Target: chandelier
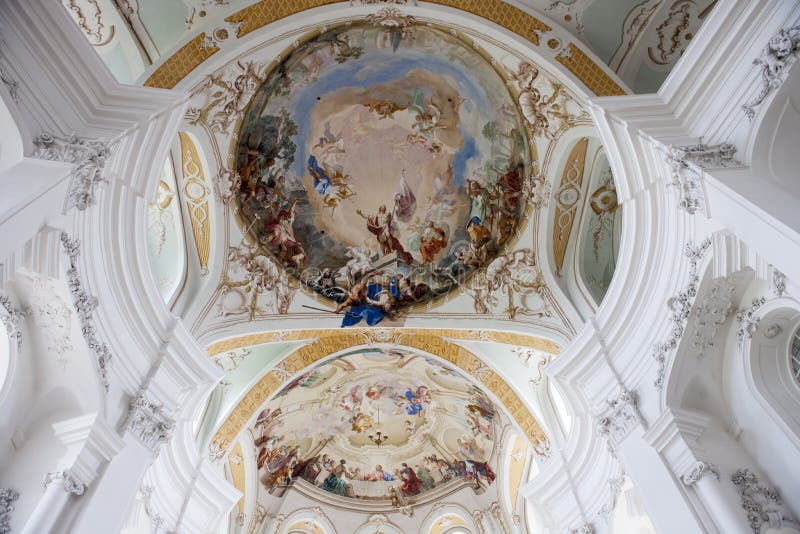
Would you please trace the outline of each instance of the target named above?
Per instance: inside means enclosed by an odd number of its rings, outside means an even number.
[[[379,446],[389,438],[389,436],[385,434],[381,434],[383,433],[381,431],[377,431],[375,435],[371,434],[368,435],[368,438],[374,443],[378,446]]]

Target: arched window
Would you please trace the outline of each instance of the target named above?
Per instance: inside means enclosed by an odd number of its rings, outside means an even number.
[[[790,368],[795,384],[800,385],[800,326],[795,332],[792,338],[790,348]]]

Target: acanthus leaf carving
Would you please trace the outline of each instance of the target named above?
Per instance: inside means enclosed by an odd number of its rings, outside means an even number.
[[[241,178],[237,171],[221,167],[215,179],[216,192],[219,199],[224,205],[230,205],[230,199],[233,198],[235,191],[239,190],[241,183]],[[235,210],[236,205],[235,202],[233,205]]]
[[[531,63],[521,61],[517,68],[517,72],[510,72],[511,83],[515,83],[519,92],[518,103],[524,117],[534,136],[550,139],[555,139],[560,131],[564,130],[586,113],[580,107],[578,116],[568,110],[573,108],[572,103],[576,103],[575,99],[562,84],[540,75],[539,69]],[[543,95],[543,83],[546,79],[552,90],[548,96]],[[571,50],[567,48],[558,53],[564,53],[571,54]]]
[[[206,92],[210,93],[206,105],[199,109],[189,107],[193,111],[191,115],[186,114],[192,124],[204,124],[213,132],[227,134],[232,126],[243,114],[251,99],[263,80],[263,65],[252,62],[243,63],[237,60],[236,65],[239,70],[227,80],[223,78],[224,74],[212,74],[194,91],[193,96]]]
[[[144,390],[140,390],[130,403],[126,427],[147,447],[157,456],[160,444],[170,439],[176,422],[164,412],[163,407],[152,402],[148,399]]]
[[[702,357],[708,349],[714,347],[714,341],[719,328],[728,318],[733,307],[733,299],[736,287],[734,283],[727,278],[719,278],[709,289],[695,307],[693,322],[694,331],[693,338],[693,345],[697,352],[697,357]]]
[[[767,486],[760,484],[757,477],[751,470],[744,468],[732,473],[731,480],[740,495],[741,505],[747,516],[750,527],[754,534],[759,534],[764,524],[775,529],[780,529],[784,520],[790,520],[791,516],[784,506],[782,500],[776,490]]]
[[[798,48],[800,48],[800,25],[788,28],[782,29],[770,39],[758,58],[753,63],[761,66],[762,86],[758,94],[742,106],[748,119],[753,120],[755,116],[755,108],[761,104],[770,92],[778,88],[783,81],[788,66],[796,59]]]
[[[69,303],[61,297],[56,280],[40,274],[28,271],[20,271],[21,278],[27,282],[30,293],[24,312],[31,317],[41,331],[46,342],[48,352],[56,356],[56,361],[63,369],[67,364],[67,353],[73,349],[70,331],[72,312]]]
[[[608,523],[611,516],[614,510],[626,479],[626,475],[623,470],[618,476],[611,477],[607,481],[609,488],[609,499],[600,509],[597,515],[607,523]]]
[[[669,299],[667,303],[670,310],[670,317],[671,327],[667,340],[654,344],[652,356],[657,361],[657,376],[654,384],[659,391],[663,386],[664,376],[668,358],[676,348],[685,331],[686,324],[691,313],[692,306],[697,295],[700,279],[698,273],[699,263],[711,245],[711,240],[707,238],[696,247],[691,244],[686,244],[684,252],[690,263],[689,278],[685,288]]]
[[[15,509],[14,504],[20,495],[16,490],[8,488],[0,489],[0,534],[11,534],[11,515]]]
[[[750,306],[739,311],[736,316],[736,320],[740,323],[737,332],[737,339],[741,349],[745,340],[750,340],[757,330],[760,321],[760,317],[757,313],[761,306],[767,302],[765,297],[754,298]]]
[[[470,293],[473,298],[475,311],[480,314],[488,314],[499,302],[497,294],[507,294],[507,308],[503,311],[510,319],[514,320],[517,314],[538,317],[551,317],[552,313],[547,297],[547,286],[531,249],[521,249],[496,257],[485,269],[474,276],[464,287],[464,291]],[[460,250],[464,264],[480,265],[483,260],[473,248]],[[529,297],[536,297],[537,304],[532,307],[527,301]]]
[[[68,196],[68,205],[82,211],[95,203],[95,190],[98,185],[105,182],[104,168],[106,161],[110,155],[110,144],[102,140],[85,138],[72,135],[65,137],[57,136],[44,132],[34,138],[34,144],[37,148],[32,157],[53,161],[60,161],[74,165],[71,175],[71,181]]]
[[[93,314],[98,305],[96,297],[89,295],[83,287],[77,268],[77,263],[80,250],[80,244],[78,240],[70,239],[66,233],[62,232],[60,236],[63,247],[69,258],[70,265],[67,271],[67,283],[73,298],[73,303],[76,309],[81,326],[81,330],[88,347],[95,354],[99,373],[105,390],[108,391],[109,387],[108,373],[112,359],[112,355],[108,346],[98,338],[94,321]]]
[[[691,486],[695,484],[704,476],[708,474],[715,476],[718,481],[720,478],[719,470],[715,464],[703,461],[696,461],[687,472],[682,475],[681,479],[684,484],[688,486]]]
[[[154,490],[153,486],[143,485],[139,490],[140,499],[142,502],[144,507],[145,513],[150,519],[153,525],[155,532],[158,532],[164,523],[164,519],[155,510],[152,502],[152,498]]]
[[[101,46],[107,44],[113,39],[115,32],[115,26],[111,25],[106,36],[104,30],[105,26],[102,21],[102,11],[98,0],[86,0],[86,4],[92,7],[93,12],[89,18],[81,8],[76,0],[67,0],[65,5],[73,14],[73,16],[78,25],[93,46]],[[90,17],[93,23],[88,22]]]
[[[608,439],[610,448],[613,454],[617,445],[627,436],[636,425],[646,426],[644,419],[638,407],[638,399],[635,393],[623,388],[616,398],[606,400],[607,410],[598,420],[598,430],[600,434]]]
[[[577,528],[570,530],[571,534],[595,534],[595,529],[592,523],[586,522]]]
[[[256,315],[268,312],[260,303],[260,295],[270,295],[275,313],[283,315],[287,313],[298,287],[286,270],[278,266],[260,251],[258,246],[249,244],[244,239],[238,247],[229,247],[228,264],[237,271],[244,271],[241,277],[232,276],[226,271],[219,284],[218,315],[222,316],[242,314],[248,314],[249,320],[253,320]],[[235,295],[235,307],[228,304],[231,300],[229,294]]]
[[[45,475],[43,483],[45,487],[47,487],[55,483],[60,482],[62,485],[65,492],[73,495],[80,496],[84,494],[86,488],[83,482],[78,479],[68,468],[67,470],[50,472]]]
[[[13,305],[9,296],[5,294],[0,293],[0,318],[5,326],[9,339],[16,341],[17,349],[21,348],[22,336],[22,323],[25,313]]]
[[[773,294],[777,297],[783,297],[786,292],[786,278],[785,274],[773,266],[771,266],[771,273],[770,284]]]
[[[705,211],[705,196],[703,187],[702,176],[703,169],[735,167],[740,164],[734,157],[737,149],[734,145],[727,143],[709,146],[704,144],[701,138],[697,144],[682,146],[669,146],[665,154],[665,159],[671,170],[671,181],[669,185],[678,188],[680,196],[679,206],[691,215],[695,214],[699,208]]]

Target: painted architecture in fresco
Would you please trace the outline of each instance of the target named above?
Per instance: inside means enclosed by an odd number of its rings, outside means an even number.
[[[251,430],[260,482],[271,493],[279,492],[300,478],[326,491],[345,497],[383,499],[412,497],[453,479],[465,479],[479,487],[494,483],[495,475],[493,450],[500,416],[489,398],[455,370],[439,362],[405,350],[387,349],[361,349],[319,365],[289,383],[259,413]]]
[[[391,28],[363,23],[334,28],[298,46],[269,74],[249,106],[238,137],[237,168],[240,178],[237,195],[242,223],[250,237],[308,289],[337,303],[336,313],[344,312],[343,327],[364,320],[373,325],[399,308],[425,302],[451,291],[493,258],[512,240],[522,214],[524,182],[530,171],[529,146],[518,109],[505,81],[484,57],[457,38],[432,26],[414,25]]]

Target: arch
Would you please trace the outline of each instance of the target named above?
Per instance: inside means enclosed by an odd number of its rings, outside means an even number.
[[[545,450],[549,441],[541,427],[525,404],[508,384],[471,352],[451,341],[454,337],[477,336],[475,331],[419,329],[381,329],[381,341],[371,340],[372,332],[368,329],[322,330],[294,331],[315,340],[285,357],[282,361],[275,363],[288,375],[287,380],[298,375],[312,365],[334,357],[343,351],[363,346],[387,344],[397,346],[402,346],[454,365],[481,385],[502,405],[535,449]],[[244,395],[216,432],[211,442],[226,450],[243,427],[255,414],[256,410],[282,387],[286,382],[274,373],[267,373]],[[259,335],[237,338],[212,345],[207,351],[212,355],[222,351],[252,345],[272,339],[279,333],[270,332]],[[551,342],[535,337],[522,336],[506,333],[498,333],[498,339],[525,340],[539,347],[552,347]],[[295,336],[282,335],[281,340],[286,341]]]
[[[423,521],[419,530],[420,534],[446,534],[452,532],[456,529],[461,528],[461,532],[466,531],[472,534],[480,532],[472,516],[466,508],[456,503],[448,503],[437,506],[429,512]]]
[[[800,303],[787,297],[767,301],[759,310],[761,317],[758,328],[751,339],[745,339],[743,345],[743,362],[746,379],[753,395],[800,452],[800,388],[792,375],[789,356],[792,340],[800,325]]]
[[[320,507],[304,508],[297,510],[288,516],[283,521],[279,530],[279,534],[335,534],[336,530],[333,524]]]
[[[188,252],[184,229],[184,220],[180,194],[174,168],[174,161],[172,155],[168,154],[165,160],[160,177],[157,196],[154,203],[148,203],[148,230],[147,235],[149,264],[161,296],[168,307],[172,307],[186,284],[188,264]]]
[[[393,523],[385,516],[381,514],[374,514],[364,523],[357,528],[354,534],[374,534],[376,530],[384,534],[406,534],[403,530]]]
[[[450,11],[474,20],[476,16],[490,28],[495,25],[504,29],[504,33],[517,40],[539,46],[539,32],[553,30],[550,26],[527,11],[516,7],[503,0],[488,0],[459,9],[454,7],[451,0],[431,0],[431,7],[419,6],[409,11],[421,19],[420,11],[433,11],[433,19],[442,20],[442,11]],[[585,46],[579,41],[569,41],[561,50],[569,55],[555,57],[548,62],[556,69],[568,72],[583,83],[595,96],[626,95],[626,91],[618,82],[618,77],[606,66],[593,60],[593,54],[584,52]],[[148,87],[173,88],[203,63],[220,51],[220,46],[208,47],[203,46],[206,35],[203,31],[194,36],[186,38],[183,45],[151,71],[143,84]],[[262,0],[233,14],[225,19],[229,23],[238,23],[242,25],[236,36],[241,39],[252,32],[275,24],[300,13],[309,16],[309,12],[329,12],[331,5],[337,0],[305,0],[275,7],[270,0]],[[363,18],[363,13],[353,9],[354,18]],[[532,48],[533,55],[545,55]],[[340,15],[343,7],[336,11]],[[325,24],[323,19],[318,24]]]

